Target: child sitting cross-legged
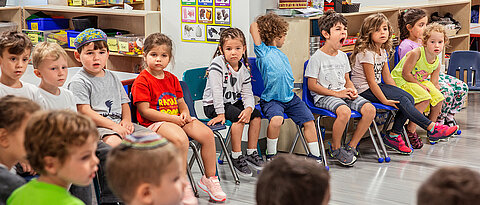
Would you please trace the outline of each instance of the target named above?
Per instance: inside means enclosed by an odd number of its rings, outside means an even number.
[[[31,165],[40,175],[39,179],[34,179],[16,190],[12,194],[7,200],[7,204],[11,205],[36,204],[84,204],[83,202],[69,194],[67,190],[72,184],[83,186],[89,185],[94,177],[97,170],[97,165],[99,161],[95,154],[97,143],[97,132],[94,123],[87,117],[68,110],[63,110],[59,111],[41,111],[34,114],[27,125],[25,133],[25,146],[27,158]]]
[[[314,53],[310,59],[305,72],[305,76],[308,77],[308,86],[314,99],[316,106],[334,112],[337,116],[333,125],[332,137],[331,156],[344,165],[353,165],[356,160],[357,151],[356,147],[362,137],[374,119],[376,112],[375,107],[364,98],[358,95],[357,91],[350,79],[349,74],[351,70],[348,58],[346,54],[339,50],[347,36],[347,21],[343,15],[336,13],[332,10],[328,10],[319,20],[318,24],[320,28],[321,34],[326,40],[325,45]],[[342,149],[341,142],[342,135],[350,118],[352,109],[361,113],[362,117],[358,124],[351,141]]]

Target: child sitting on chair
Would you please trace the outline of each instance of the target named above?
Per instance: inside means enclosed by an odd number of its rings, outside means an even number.
[[[367,100],[359,95],[349,77],[350,65],[347,55],[343,52],[339,50],[347,37],[347,21],[343,15],[336,13],[332,10],[328,10],[318,21],[319,28],[321,32],[322,37],[326,39],[324,46],[316,51],[312,56],[309,61],[305,71],[305,77],[308,77],[308,87],[313,97],[316,106],[334,112],[337,116],[333,125],[332,132],[332,143],[330,151],[331,156],[343,165],[352,165],[356,162],[357,149],[357,145],[375,117],[376,111],[375,107]],[[358,124],[351,140],[345,147],[341,147],[341,139],[351,115],[351,109],[361,113],[362,117]]]

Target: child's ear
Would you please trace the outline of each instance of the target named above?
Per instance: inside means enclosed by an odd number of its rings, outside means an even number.
[[[321,32],[325,39],[328,39],[329,37],[329,33],[327,31],[323,30]]]
[[[34,69],[34,74],[39,78],[41,78],[41,74],[38,69]]]
[[[155,193],[152,193],[151,184],[145,183],[141,183],[137,188],[135,191],[134,199],[135,197],[137,200],[142,202],[142,204],[153,204],[153,194]]]
[[[74,56],[77,61],[81,63],[80,57],[80,53],[77,52],[79,51],[74,51]]]
[[[221,55],[225,55],[223,53],[222,47],[220,46],[218,46],[218,49]]]
[[[61,165],[61,164],[58,158],[56,157],[49,156],[45,156],[43,159],[44,163],[44,169],[48,174],[55,175],[60,167]]]
[[[413,26],[411,24],[407,24],[406,27],[406,28],[408,31],[412,30]]]
[[[7,129],[3,128],[0,128],[0,147],[5,148],[7,148],[9,145],[8,133]]]

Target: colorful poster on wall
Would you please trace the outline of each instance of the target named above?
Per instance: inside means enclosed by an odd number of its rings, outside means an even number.
[[[232,26],[231,16],[231,0],[181,0],[182,5],[181,8],[181,27],[182,41],[188,42],[209,43],[218,43],[221,31]]]

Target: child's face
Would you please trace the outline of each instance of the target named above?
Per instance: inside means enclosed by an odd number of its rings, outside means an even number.
[[[285,41],[286,35],[286,34],[285,34],[280,37],[276,37],[274,40],[274,44],[275,42],[276,47],[281,48],[283,45]]]
[[[384,44],[384,43],[388,41],[389,33],[388,24],[385,22],[381,24],[380,28],[376,31],[374,31],[371,35],[372,41],[378,45]]]
[[[144,59],[147,64],[147,68],[151,71],[163,71],[164,68],[166,68],[170,61],[171,56],[170,55],[170,49],[165,45],[156,45],[158,46],[153,46],[153,47],[144,58]]]
[[[35,74],[42,79],[42,83],[45,84],[50,87],[60,87],[64,84],[67,77],[68,71],[68,66],[67,61],[64,57],[60,56],[56,61],[53,57],[48,57],[46,58],[39,64],[37,69],[35,69]]]
[[[108,60],[109,53],[107,49],[108,48],[103,48],[95,50],[94,49],[94,44],[93,42],[84,46],[83,51],[82,49],[81,53],[75,52],[75,57],[77,61],[81,62],[85,71],[92,75],[97,76],[103,74],[103,69],[105,68],[107,60]]]
[[[80,146],[71,146],[69,149],[69,155],[62,165],[58,165],[55,177],[56,177],[65,184],[67,185],[71,183],[76,185],[83,186],[89,185],[94,177],[97,170],[97,165],[99,161],[95,154],[96,149],[97,145],[97,141],[95,136],[90,136],[84,144]]]
[[[181,172],[181,167],[179,161],[175,161],[177,162],[170,163],[167,168],[165,174],[161,176],[161,182],[159,186],[153,185],[152,192],[152,197],[153,205],[178,205],[182,200],[184,192],[185,187],[187,186],[187,182],[181,176],[182,170]]]
[[[435,32],[436,31],[432,32],[430,37],[427,41],[425,47],[426,47],[426,51],[432,54],[438,55],[439,54],[443,51],[444,45],[444,37],[443,33]]]
[[[426,16],[425,17],[417,21],[413,26],[411,25],[407,25],[407,29],[411,38],[416,39],[422,38],[424,29],[425,29],[428,19]]]
[[[8,52],[8,48],[6,48],[3,52],[1,57],[0,58],[1,75],[9,79],[10,80],[18,81],[22,76],[24,74],[27,67],[30,55],[31,50],[26,50],[22,53],[17,55],[18,54],[12,54]]]
[[[230,64],[234,63],[235,64],[239,62],[246,49],[246,47],[239,38],[234,38],[232,39],[227,39],[224,43],[223,47],[220,47],[220,48],[222,52],[225,57],[226,61],[230,63]]]
[[[339,22],[334,25],[334,26],[330,28],[330,34],[329,34],[325,31],[323,31],[323,35],[325,36],[326,40],[331,46],[337,50],[339,50],[342,46],[344,41],[347,37],[347,27],[346,27],[341,23]]]

